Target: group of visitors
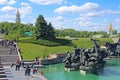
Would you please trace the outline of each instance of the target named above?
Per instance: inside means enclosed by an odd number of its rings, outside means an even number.
[[[14,40],[6,40],[0,39],[0,45],[3,47],[11,49],[9,50],[9,54],[12,54],[13,51],[17,51],[16,41]],[[13,47],[10,47],[11,46]]]
[[[40,73],[38,74],[43,75],[43,70],[37,70],[39,69],[33,66],[31,67],[28,65],[27,64],[25,71],[25,76],[30,76],[32,70],[32,74]]]
[[[26,65],[28,64],[24,64],[24,61],[20,61],[19,59],[17,60],[14,62],[13,61],[10,67],[12,68],[15,67],[15,71],[20,71],[22,67],[23,68],[25,69],[25,74],[24,72],[25,76],[30,76],[31,72],[33,74],[40,73],[38,69],[39,68],[34,67],[32,64]],[[7,53],[11,54],[16,51],[21,51],[18,49],[17,48],[16,44],[17,46],[16,41],[12,40],[6,40],[0,39],[0,43],[1,47],[8,48],[9,48],[9,52]],[[36,64],[39,64],[39,56],[38,56],[37,57],[36,56],[34,60]]]
[[[11,45],[15,45],[13,44],[17,41],[13,40],[5,40],[1,39],[0,42],[1,46],[4,47],[9,47]]]
[[[30,76],[31,73],[34,74],[38,73],[42,75],[43,73],[43,71],[42,70],[38,70],[38,68],[36,68],[33,64],[29,65],[28,64],[24,64],[24,62],[22,61],[17,60],[14,64],[14,61],[11,65],[11,69],[14,65],[15,66],[15,70],[18,71],[19,71],[21,67],[25,69],[25,76]]]
[[[1,40],[0,43],[2,47],[8,47],[10,44],[9,40]]]

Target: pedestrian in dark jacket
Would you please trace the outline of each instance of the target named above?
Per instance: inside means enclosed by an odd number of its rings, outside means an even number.
[[[31,69],[30,68],[28,64],[26,67],[25,74],[25,76],[30,76]]]

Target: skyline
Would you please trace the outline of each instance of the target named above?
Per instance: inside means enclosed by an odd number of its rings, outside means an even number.
[[[11,22],[15,22],[15,16],[17,8],[20,12],[21,18],[21,23],[26,23],[24,24],[30,23],[34,24],[36,19],[37,18],[39,14],[44,16],[44,17],[47,22],[51,22],[54,28],[59,29],[64,28],[62,29],[70,28],[81,31],[107,31],[111,21],[112,23],[113,29],[118,30],[116,31],[120,32],[120,1],[118,0],[113,3],[113,0],[0,0],[0,22],[6,21]]]

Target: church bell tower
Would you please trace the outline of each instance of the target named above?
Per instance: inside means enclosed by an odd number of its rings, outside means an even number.
[[[20,23],[20,13],[18,9],[16,12],[16,23]]]

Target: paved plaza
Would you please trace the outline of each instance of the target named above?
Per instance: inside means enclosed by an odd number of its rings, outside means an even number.
[[[5,71],[7,75],[8,80],[48,80],[46,78],[39,74],[35,74],[35,75],[31,73],[31,75],[29,76],[25,76],[25,70],[26,69],[22,68],[18,71],[15,70],[15,66],[12,68],[9,67],[11,66],[4,66]]]

